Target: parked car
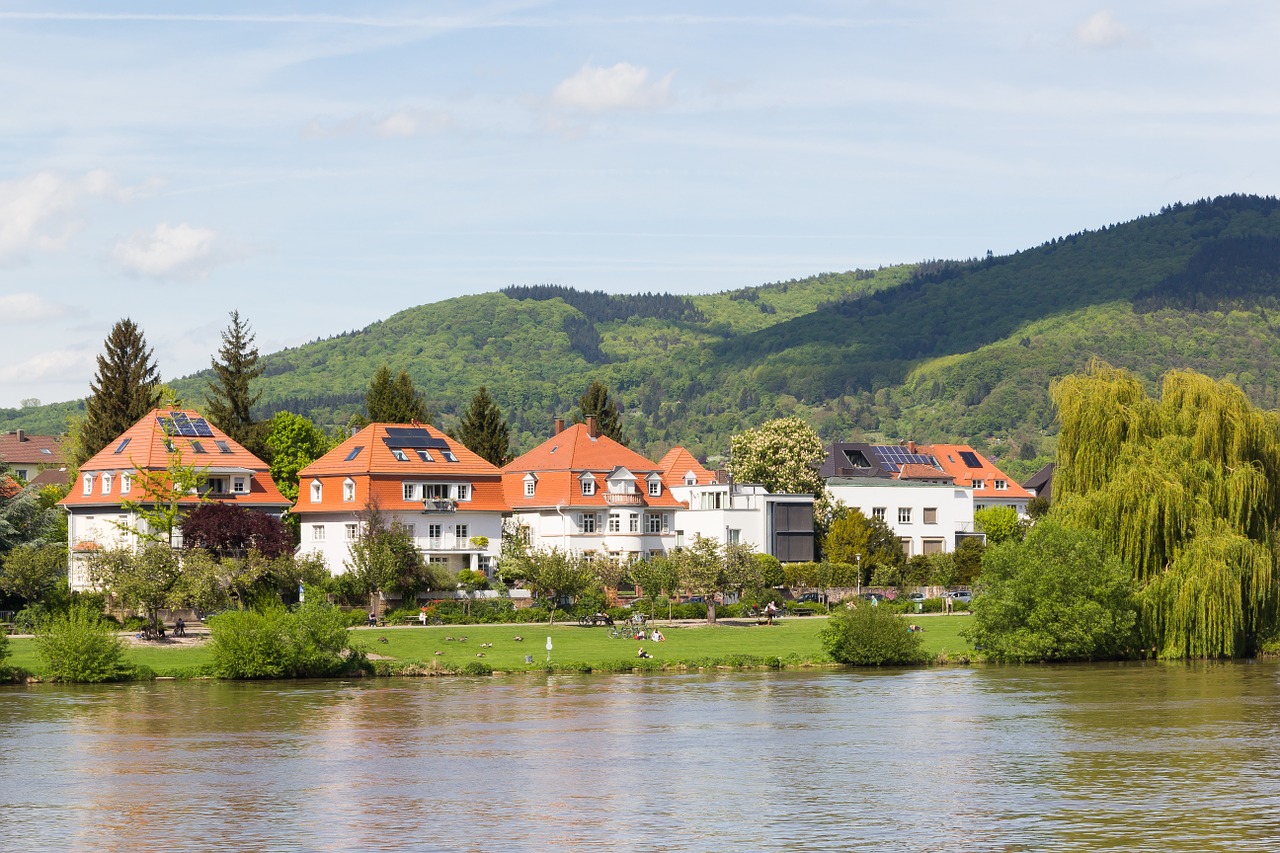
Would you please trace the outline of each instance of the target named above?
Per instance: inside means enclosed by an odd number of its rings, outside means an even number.
[[[946,595],[954,600],[961,601],[967,604],[972,601],[972,593],[968,590],[959,590],[957,591],[950,592]]]
[[[821,593],[815,592],[809,592],[801,595],[797,600],[799,602],[807,602],[824,603],[824,597]]]
[[[926,595],[921,592],[914,592],[909,594],[908,600],[912,602],[922,602],[926,600]]]

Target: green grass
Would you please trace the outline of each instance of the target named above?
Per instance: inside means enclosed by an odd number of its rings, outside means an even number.
[[[667,639],[663,643],[609,638],[605,628],[586,628],[571,624],[520,624],[424,627],[355,628],[352,640],[375,658],[375,663],[395,670],[407,666],[421,670],[460,671],[469,664],[479,663],[500,671],[543,671],[547,669],[546,637],[552,637],[551,665],[554,669],[609,671],[642,668],[718,666],[790,666],[831,664],[821,647],[819,633],[827,621],[820,617],[792,617],[767,627],[730,620],[713,627],[702,624],[657,624]],[[159,676],[197,675],[212,659],[206,643],[177,646],[131,646],[126,653],[129,661],[149,667]],[[969,646],[958,634],[970,618],[966,615],[930,616],[906,616],[923,627],[923,647],[932,656],[944,651],[952,656],[972,654]],[[11,638],[9,664],[38,674],[43,667],[31,638]],[[635,654],[642,645],[654,658],[641,662]],[[533,664],[525,664],[525,655],[532,656]]]

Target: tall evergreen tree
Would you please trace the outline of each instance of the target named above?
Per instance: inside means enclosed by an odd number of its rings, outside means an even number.
[[[90,395],[85,402],[85,418],[79,429],[74,454],[77,467],[101,450],[158,404],[160,396],[160,378],[153,357],[153,350],[148,347],[140,329],[132,320],[125,318],[115,324],[105,342],[105,353],[97,356],[97,370]]]
[[[500,410],[485,387],[481,386],[462,415],[455,437],[471,450],[496,466],[502,466],[511,460],[509,427]]]
[[[262,394],[250,395],[250,382],[262,375],[264,368],[248,322],[241,319],[238,311],[231,311],[231,324],[221,333],[222,343],[219,353],[221,360],[211,359],[215,378],[209,382],[206,403],[206,413],[211,421],[235,441],[261,458],[266,451],[264,431],[252,418],[251,410]]]
[[[403,370],[393,378],[389,365],[383,364],[376,373],[366,396],[366,409],[370,422],[392,423],[429,422],[431,417],[422,395],[415,387],[407,372]]]
[[[627,443],[623,436],[620,411],[616,403],[610,396],[607,386],[594,379],[588,389],[580,399],[579,404],[584,422],[587,417],[594,417],[598,432],[624,445]]]

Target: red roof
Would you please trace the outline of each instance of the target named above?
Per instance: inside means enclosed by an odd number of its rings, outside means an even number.
[[[458,503],[458,509],[507,512],[501,480],[501,470],[456,440],[429,425],[375,423],[364,428],[300,471],[299,497],[293,512],[355,511],[362,508],[373,499],[385,510],[422,509],[422,500],[405,501],[403,486],[404,482],[463,482],[472,484],[470,500]],[[312,503],[309,483],[318,479],[322,485],[320,503]],[[353,500],[345,500],[343,484],[350,477],[355,487]]]
[[[918,446],[919,452],[933,455],[944,470],[954,478],[955,486],[972,487],[976,481],[982,481],[982,488],[974,490],[974,497],[1011,500],[1030,499],[1033,495],[1002,471],[987,458],[977,453],[969,445],[934,444]],[[1005,488],[998,490],[995,486],[997,480],[1003,481]]]
[[[707,485],[715,482],[715,476],[702,465],[697,460],[692,454],[683,447],[677,446],[668,451],[658,463],[668,484],[675,486],[686,486],[685,479],[686,473],[693,472],[696,477],[696,485]]]
[[[31,435],[21,430],[0,434],[0,459],[11,464],[32,464],[46,466],[62,465],[66,461],[60,438],[55,436]]]
[[[109,493],[102,494],[100,475],[137,471],[168,471],[172,454],[176,454],[182,465],[192,465],[208,474],[243,474],[249,477],[248,492],[208,494],[204,497],[246,506],[287,508],[290,503],[279,491],[270,477],[268,465],[236,442],[193,410],[156,410],[150,412],[80,467],[80,480],[60,503],[64,506],[119,506],[122,500],[144,500],[145,496],[136,485],[128,495],[122,495],[116,484],[121,478],[115,475]],[[95,479],[89,494],[80,486],[88,474]],[[183,501],[196,504],[201,499],[193,495]]]
[[[565,429],[542,444],[509,463],[502,470],[507,502],[514,509],[535,509],[566,506],[583,507],[619,505],[617,496],[609,497],[607,477],[619,469],[625,469],[635,477],[640,506],[676,508],[685,506],[673,497],[664,482],[660,495],[653,496],[648,493],[648,479],[651,474],[661,478],[662,470],[659,465],[606,436],[592,436],[585,424],[576,424]],[[595,479],[594,494],[582,494],[582,481],[587,473]],[[526,496],[525,477],[531,474],[536,478],[535,495]]]

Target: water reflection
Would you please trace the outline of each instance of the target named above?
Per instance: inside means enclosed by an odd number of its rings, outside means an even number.
[[[868,846],[890,850],[1271,850],[1280,836],[1278,757],[1273,735],[1280,720],[1280,666],[1248,663],[1221,665],[1126,665],[890,671],[225,684],[206,682],[93,687],[38,686],[0,689],[0,736],[7,748],[0,769],[0,835],[10,849],[321,850],[373,849],[530,850],[626,845],[665,850],[845,850]]]

